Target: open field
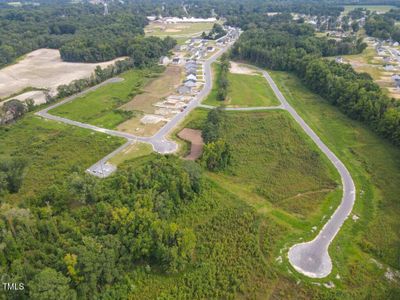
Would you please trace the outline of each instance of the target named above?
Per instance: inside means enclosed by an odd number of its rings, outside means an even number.
[[[400,221],[398,217],[400,208],[397,197],[400,193],[400,151],[386,141],[378,137],[363,125],[348,118],[332,106],[319,97],[307,90],[296,77],[284,72],[269,72],[287,99],[330,149],[332,149],[346,165],[355,181],[358,194],[352,215],[360,218],[356,221],[349,219],[344,225],[331,247],[330,253],[334,262],[334,268],[331,277],[340,274],[340,280],[333,280],[337,288],[357,299],[370,298],[378,299],[397,298],[400,294],[400,282],[399,278],[391,280],[384,274],[390,271],[399,270],[400,228]]]
[[[151,154],[153,152],[152,147],[150,144],[138,142],[135,142],[122,151],[112,158],[109,162],[117,166],[124,162]]]
[[[26,159],[28,164],[22,187],[19,193],[8,196],[13,199],[22,199],[22,196],[30,196],[37,193],[57,182],[62,182],[73,172],[79,172],[83,173],[85,169],[124,143],[124,140],[72,126],[61,124],[51,121],[43,120],[28,113],[26,117],[14,124],[0,128],[0,160],[12,157],[20,157]]]
[[[176,38],[188,38],[194,36],[200,35],[203,31],[207,32],[211,29],[214,23],[209,23],[205,22],[199,23],[184,23],[168,24],[152,22],[147,26],[145,28],[145,34],[151,36],[163,37],[170,36]]]
[[[173,277],[147,273],[143,267],[137,271],[137,289],[132,293],[133,299],[151,299],[161,294],[168,298],[204,298],[285,299],[309,299],[328,296],[329,290],[316,286],[309,281],[297,281],[290,276],[280,262],[285,254],[281,252],[287,242],[309,230],[337,205],[340,198],[340,190],[335,190],[337,175],[332,173],[332,169],[286,112],[228,112],[225,133],[232,148],[233,164],[225,173],[206,173],[207,180],[212,188],[208,197],[199,204],[190,206],[176,221],[182,226],[194,228],[198,238],[194,265]],[[203,126],[207,111],[201,109],[195,109],[180,127],[199,129]],[[313,166],[313,175],[304,169],[310,162]],[[281,187],[274,183],[274,177],[278,177],[281,182]],[[291,179],[297,177],[297,182],[293,185]],[[311,188],[309,192],[303,192]]]
[[[160,121],[156,123],[149,123],[145,124],[141,122],[142,117],[143,119],[144,114],[140,112],[135,112],[135,115],[131,117],[127,120],[118,125],[116,128],[119,131],[126,132],[134,134],[138,136],[142,136],[149,137],[154,135],[167,122],[163,121]]]
[[[225,139],[232,149],[231,166],[222,174],[218,174],[218,180],[233,190],[238,187],[250,194],[258,195],[254,198],[263,198],[264,205],[268,203],[273,206],[296,215],[301,218],[305,218],[314,212],[322,202],[325,197],[339,185],[338,176],[328,163],[298,126],[294,123],[286,112],[279,111],[269,112],[228,112],[224,133]],[[314,197],[308,197],[311,193]]]
[[[106,128],[114,129],[118,125],[127,120],[132,116],[132,112],[128,112],[118,108],[128,102],[137,94],[141,92],[141,87],[147,82],[152,75],[151,70],[130,70],[121,75],[124,81],[107,85],[100,88],[64,105],[58,107],[50,111],[50,113],[56,115],[70,119],[87,123]]]
[[[343,56],[344,60],[352,65],[353,68],[358,72],[365,72],[371,75],[375,82],[382,88],[387,91],[389,96],[400,99],[400,91],[395,88],[394,82],[391,76],[397,72],[393,71],[385,71],[383,67],[386,65],[382,58],[378,56],[373,46],[369,43],[368,47],[361,54],[353,55],[347,55]]]
[[[228,72],[228,79],[229,84],[228,91],[228,95],[226,100],[222,102],[217,99],[217,95],[218,85],[217,81],[219,69],[219,65],[216,63],[213,64],[213,86],[212,90],[208,96],[202,103],[204,104],[216,106],[224,105],[228,107],[276,106],[280,104],[271,88],[262,76],[256,72],[248,74],[244,73],[245,68],[241,68],[239,74],[239,68],[237,67],[233,70],[237,73]],[[251,72],[249,68],[246,72]]]
[[[175,91],[181,83],[184,75],[182,67],[173,65],[166,67],[166,70],[159,76],[149,81],[142,89],[142,93],[136,96],[130,101],[119,108],[129,111],[141,111],[147,113],[154,113],[155,108],[154,108],[153,104],[157,102],[166,97]]]
[[[390,5],[345,5],[344,7],[345,9],[343,13],[346,14],[347,14],[352,10],[356,9],[357,8],[363,8],[371,11],[372,12],[384,13],[389,11],[390,9],[394,9],[397,7]]]
[[[0,99],[4,99],[13,94],[18,93],[29,87],[40,89],[46,89],[54,93],[59,85],[63,84],[67,84],[74,80],[89,77],[97,66],[105,67],[116,62],[118,59],[112,61],[101,63],[77,63],[63,62],[60,57],[59,51],[52,49],[39,49],[29,53],[22,59],[16,63],[7,67],[0,69]]]

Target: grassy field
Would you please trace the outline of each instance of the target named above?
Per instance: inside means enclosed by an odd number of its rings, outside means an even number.
[[[368,46],[362,53],[354,55],[347,55],[343,56],[346,62],[350,63],[354,69],[358,72],[365,72],[371,75],[371,76],[377,84],[387,92],[389,96],[400,99],[400,93],[394,86],[394,82],[391,77],[393,75],[393,71],[385,71],[382,67],[386,64],[382,58],[378,57],[374,48],[370,43]]]
[[[131,117],[132,113],[119,109],[122,105],[128,102],[137,94],[141,92],[141,88],[150,78],[155,76],[157,69],[153,70],[130,70],[121,75],[124,81],[107,85],[100,88],[64,105],[58,107],[49,111],[52,114],[78,121],[92,124],[101,127],[113,129],[118,125]]]
[[[266,80],[260,75],[252,75],[228,73],[229,88],[228,89],[228,95],[226,100],[222,102],[217,99],[217,95],[218,85],[216,80],[218,76],[219,69],[219,65],[215,63],[213,66],[213,87],[209,95],[203,102],[204,104],[216,106],[224,105],[228,107],[245,107],[268,106],[275,106],[279,105],[279,102]]]
[[[147,113],[154,113],[155,108],[154,108],[153,104],[157,102],[171,94],[175,92],[175,91],[182,82],[184,77],[183,68],[179,66],[168,66],[163,73],[159,76],[148,81],[146,85],[141,89],[142,93],[136,96],[130,101],[122,106],[121,105],[121,109],[129,111],[139,111]]]
[[[400,294],[399,279],[392,281],[384,276],[388,268],[400,270],[400,220],[398,216],[400,212],[398,197],[400,193],[400,151],[396,148],[377,136],[360,123],[351,120],[319,97],[308,91],[295,76],[282,72],[271,72],[272,76],[287,99],[321,138],[339,157],[346,165],[351,173],[356,185],[357,197],[353,213],[360,218],[357,222],[351,220],[347,221],[332,245],[330,253],[333,258],[334,264],[333,274],[340,274],[340,279],[335,283],[342,292],[357,299],[396,299]]]
[[[345,5],[344,7],[345,9],[343,13],[346,14],[347,14],[351,11],[358,8],[363,8],[371,11],[372,12],[378,12],[383,13],[387,12],[391,9],[395,9],[397,7],[390,5]]]
[[[62,124],[51,121],[44,120],[30,114],[15,124],[0,128],[0,159],[4,159],[12,157],[20,157],[26,159],[28,163],[22,187],[19,193],[11,195],[8,198],[15,199],[19,199],[36,194],[44,188],[49,187],[56,182],[61,182],[73,172],[77,172],[82,173],[94,163],[124,143],[124,140],[72,126]]]
[[[121,164],[126,161],[134,159],[145,156],[150,154],[154,151],[153,150],[151,145],[146,143],[137,142],[133,144],[132,144],[112,158],[109,162],[117,166]]]
[[[203,31],[207,32],[211,29],[214,23],[187,23],[167,24],[163,24],[151,22],[148,26],[145,27],[145,34],[151,36],[163,37],[170,36],[176,38],[184,38],[186,39],[192,36],[200,35]]]
[[[315,147],[286,112],[276,111],[270,112],[228,112],[225,135],[232,148],[232,166],[223,173],[206,173],[206,179],[210,188],[210,195],[197,204],[190,205],[175,221],[181,226],[193,228],[198,238],[194,263],[184,272],[171,276],[146,271],[145,267],[139,267],[135,272],[135,292],[131,295],[135,299],[151,299],[158,297],[179,299],[218,298],[229,299],[233,298],[256,299],[274,298],[279,299],[308,299],[321,292],[308,282],[296,286],[296,281],[288,279],[286,275],[278,276],[279,264],[276,259],[288,238],[293,239],[320,222],[322,215],[332,210],[338,203],[340,192],[337,188],[338,176],[329,164],[318,152]],[[202,129],[208,111],[196,108],[180,126],[197,129]]]

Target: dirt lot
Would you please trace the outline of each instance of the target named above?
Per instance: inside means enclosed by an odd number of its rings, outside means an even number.
[[[114,63],[116,60],[97,64],[87,63],[71,63],[62,61],[58,50],[50,49],[39,49],[27,54],[25,58],[16,64],[0,69],[0,98],[5,99],[11,95],[19,92],[28,87],[48,89],[53,93],[60,84],[67,84],[76,79],[88,77],[94,70],[97,65],[104,67]]]
[[[230,61],[230,72],[236,74],[255,75],[259,74],[258,73],[257,71],[243,64],[232,61]]]
[[[119,131],[126,132],[134,134],[138,136],[143,136],[148,137],[152,136],[160,130],[163,125],[165,125],[166,122],[161,121],[154,124],[143,124],[141,121],[142,115],[138,115],[124,122],[117,126],[117,130]]]
[[[190,160],[195,160],[199,158],[202,154],[204,142],[202,137],[201,130],[197,130],[186,128],[183,129],[183,130],[178,133],[178,137],[191,143],[191,148],[190,152],[185,158],[185,159]]]
[[[143,93],[136,96],[129,102],[123,105],[121,109],[132,111],[140,111],[151,114],[156,110],[153,104],[157,102],[163,98],[168,96],[173,93],[182,82],[183,71],[180,66],[168,66],[165,71],[162,75],[149,82],[143,89]]]

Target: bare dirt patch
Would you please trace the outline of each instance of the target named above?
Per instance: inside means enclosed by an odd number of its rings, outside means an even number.
[[[24,102],[28,100],[28,99],[32,99],[34,101],[35,105],[39,105],[45,103],[46,103],[46,96],[44,92],[45,91],[38,90],[36,91],[31,91],[15,96],[11,97],[8,99],[1,102],[0,101],[0,106],[6,102],[12,99],[16,99],[22,102]]]
[[[163,98],[167,97],[174,92],[181,83],[183,71],[180,66],[168,66],[165,71],[162,75],[150,81],[143,89],[143,93],[136,96],[129,102],[120,107],[122,109],[132,111],[142,111],[146,113],[150,114],[154,113],[155,109],[154,104]]]
[[[258,73],[257,71],[243,64],[238,63],[233,61],[230,61],[230,72],[236,74],[255,75],[259,74]]]
[[[23,60],[13,65],[0,69],[0,98],[5,99],[9,96],[22,90],[28,87],[32,87],[40,89],[47,89],[51,92],[54,93],[59,85],[63,84],[67,84],[74,80],[89,77],[97,66],[105,67],[122,58],[111,61],[100,63],[72,63],[62,61],[58,50],[50,49],[39,49],[27,54]]]
[[[178,133],[178,137],[191,143],[191,149],[189,155],[188,155],[184,158],[188,160],[193,160],[193,161],[197,159],[201,156],[203,149],[204,142],[202,137],[201,130],[190,129],[188,128],[184,128],[183,130]]]
[[[143,115],[138,115],[124,122],[117,126],[117,130],[119,131],[131,133],[140,136],[148,137],[152,136],[160,130],[166,123],[165,121],[160,121],[156,123],[151,123],[145,124],[141,121],[141,117],[142,119]]]

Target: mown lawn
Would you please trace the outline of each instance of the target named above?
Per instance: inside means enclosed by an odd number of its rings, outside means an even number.
[[[357,197],[353,213],[360,218],[356,221],[350,219],[346,222],[330,248],[330,253],[333,258],[334,269],[332,273],[332,278],[338,274],[341,280],[334,280],[340,291],[357,299],[369,298],[374,299],[396,299],[400,296],[399,282],[389,280],[384,275],[388,267],[400,270],[400,203],[398,197],[400,193],[400,150],[390,144],[373,133],[361,123],[351,120],[334,107],[306,89],[297,77],[284,72],[270,72],[273,78],[287,99],[320,137],[338,156],[346,165],[355,181],[357,192]]]
[[[216,62],[213,65],[213,89],[203,103],[209,105],[217,106],[224,105],[228,107],[243,107],[276,106],[280,104],[268,83],[262,75],[252,75],[228,73],[229,86],[227,99],[224,101],[218,101],[217,96],[218,84],[216,79],[218,78],[219,66]]]
[[[141,89],[148,80],[157,74],[162,70],[157,68],[152,70],[130,70],[121,75],[124,81],[117,83],[113,83],[106,85],[75,100],[51,110],[50,113],[59,116],[105,128],[113,129],[118,125],[131,117],[133,113],[119,109],[122,105],[132,100],[135,95],[141,92]]]
[[[89,167],[94,163],[124,143],[124,139],[113,137],[100,133],[96,133],[88,130],[43,119],[29,114],[16,123],[5,127],[0,127],[0,159],[8,159],[12,157],[19,157],[25,159],[27,162],[23,184],[19,193],[8,197],[12,199],[21,199],[26,196],[30,196],[35,194],[57,182],[61,182],[73,172],[83,173]]]

